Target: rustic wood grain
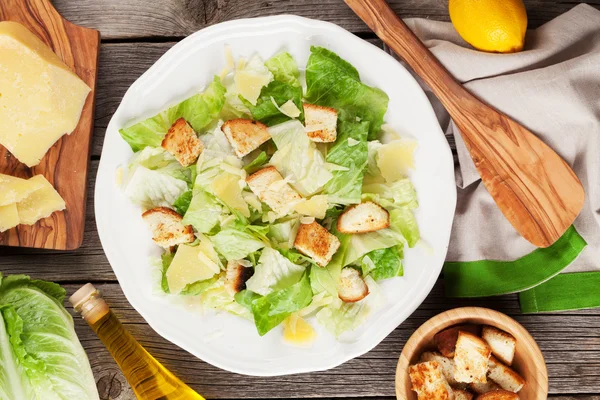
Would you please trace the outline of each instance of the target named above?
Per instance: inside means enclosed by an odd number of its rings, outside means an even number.
[[[537,341],[546,359],[550,381],[550,393],[557,394],[598,393],[600,369],[600,310],[594,310],[543,315],[520,315],[515,295],[472,301],[445,298],[441,280],[419,309],[378,346],[367,354],[330,371],[271,378],[246,377],[222,371],[199,360],[157,335],[129,305],[117,284],[111,283],[97,285],[107,302],[129,330],[155,357],[196,390],[210,399],[256,398],[267,399],[330,397],[345,398],[362,398],[374,396],[394,396],[394,379],[398,357],[409,336],[425,321],[442,311],[470,304],[492,308],[508,314],[522,324]],[[77,332],[89,356],[101,393],[111,392],[113,400],[133,400],[126,382],[105,348],[80,317],[75,316]],[[81,285],[67,284],[66,289],[70,295]],[[568,337],[563,333],[564,327],[570,327]]]
[[[395,13],[384,0],[346,0],[346,2],[391,49],[408,63],[411,67],[428,85],[444,106],[457,126],[485,186],[504,215],[520,234],[537,247],[548,247],[561,237],[571,225],[583,207],[584,191],[580,181],[567,163],[553,150],[523,126],[497,110],[479,100],[457,81],[452,76]]]
[[[97,31],[76,26],[63,19],[52,6],[48,0],[1,0],[0,5],[0,19],[20,22],[54,50],[59,57],[92,89],[86,100],[78,126],[70,135],[63,136],[49,151],[37,166],[29,168],[22,164],[4,148],[0,145],[0,173],[27,178],[42,173],[54,186],[66,202],[66,211],[57,212],[31,226],[22,225],[0,234],[0,245],[69,250],[79,248],[83,238],[86,208],[87,173],[94,120],[94,104],[96,88],[97,67],[100,37]]]
[[[180,38],[188,35],[206,26],[233,19],[285,14],[293,14],[333,22],[350,31],[362,34],[370,33],[369,28],[340,0],[205,0],[169,0],[153,1],[150,8],[146,0],[53,0],[54,5],[64,17],[77,24],[100,30],[104,38],[113,40],[124,39],[149,39]],[[395,12],[403,18],[418,17],[445,21],[449,20],[446,0],[394,0],[389,2]],[[529,19],[529,27],[534,28],[561,14],[581,2],[577,0],[525,0]],[[588,4],[600,8],[600,0],[587,0]]]

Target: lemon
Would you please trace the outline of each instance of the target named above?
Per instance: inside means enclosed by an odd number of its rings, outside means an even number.
[[[449,11],[451,20],[454,26],[463,39],[477,49],[490,52],[510,53],[522,50],[527,27],[527,16],[525,7],[522,0],[449,0]]]

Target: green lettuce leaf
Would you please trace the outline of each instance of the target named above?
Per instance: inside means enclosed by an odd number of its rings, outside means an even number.
[[[125,193],[133,203],[147,209],[161,206],[164,207],[171,207],[179,197],[188,190],[188,184],[184,181],[163,173],[140,166],[136,168],[134,173],[127,185]]]
[[[229,228],[222,230],[218,233],[210,238],[216,249],[220,254],[228,260],[237,260],[245,258],[247,255],[265,247],[265,243],[258,239],[253,235],[245,231]]]
[[[237,302],[234,297],[225,287],[223,277],[221,277],[210,287],[205,289],[200,295],[202,305],[207,309],[222,310],[249,320],[253,320],[252,311]]]
[[[244,170],[250,175],[262,168],[262,166],[268,162],[268,158],[267,154],[263,151],[261,151],[261,152],[255,159],[245,166],[244,165]]]
[[[275,143],[278,149],[272,157],[270,163],[286,178],[290,178],[292,187],[305,197],[313,194],[321,190],[326,183],[332,179],[333,175],[327,168],[325,160],[323,156],[316,147],[315,143],[311,141],[305,133],[304,127],[300,121],[292,120],[269,128],[269,132]]]
[[[41,399],[48,400],[79,399],[83,400],[99,398],[94,378],[86,355],[73,328],[73,320],[57,298],[64,298],[64,291],[58,285],[47,282],[30,280],[25,275],[3,278],[0,288],[0,341],[0,349],[3,358],[0,362],[11,369],[1,372],[0,376],[20,372],[20,379],[13,375],[7,382],[7,386],[2,382],[0,393],[9,391],[17,396],[11,399]],[[19,371],[14,368],[15,364],[21,366]]]
[[[193,296],[198,295],[211,288],[212,288],[219,278],[218,276],[213,277],[213,278],[195,282],[189,284],[178,294],[182,295],[186,295]]]
[[[285,83],[275,80],[270,83],[261,90],[260,96],[257,100],[256,105],[252,105],[249,101],[243,100],[244,104],[251,112],[253,119],[260,121],[268,126],[272,126],[286,121],[292,118],[282,113],[279,108],[285,103],[290,100],[294,103],[301,113],[298,119],[303,120],[302,90],[300,87],[295,87]]]
[[[378,310],[384,302],[381,290],[377,284],[371,277],[367,276],[365,280],[369,289],[369,293],[363,300],[353,303],[344,303],[340,306],[336,303],[326,306],[319,311],[316,316],[318,322],[334,335],[338,337],[344,332],[353,330],[365,322],[366,318],[371,314]]]
[[[193,196],[193,191],[189,190],[185,192],[173,203],[174,210],[175,209],[180,215],[184,215],[187,211],[188,210]]]
[[[410,248],[414,247],[420,238],[420,231],[416,219],[412,210],[405,208],[398,208],[390,211],[390,228],[393,230],[402,234],[406,240]]]
[[[387,208],[388,206],[383,204],[379,199],[387,200],[392,203],[389,206],[396,207],[401,207],[410,209],[414,209],[418,208],[418,202],[416,192],[412,183],[409,179],[402,179],[392,183],[375,183],[363,185],[363,198],[371,200],[382,205]]]
[[[255,293],[265,296],[275,291],[287,288],[300,280],[305,271],[305,267],[295,264],[276,250],[268,247],[263,250],[256,266],[254,274],[246,283],[246,288]]]
[[[361,82],[357,71],[354,67],[334,53],[324,48],[312,46],[310,55],[306,68],[306,78],[307,88],[306,99],[310,103],[332,107],[336,109],[341,120],[350,121],[356,121],[357,118],[370,123],[369,132],[369,140],[375,139],[381,128],[388,104],[389,97],[380,89],[367,86]]]
[[[175,255],[175,253],[169,253],[163,253],[161,256],[161,288],[166,294],[170,293],[170,291],[166,274],[168,269],[172,262]]]
[[[329,151],[326,158],[327,162],[343,166],[347,170],[337,170],[332,172],[333,178],[325,185],[324,193],[328,195],[328,200],[330,203],[343,204],[358,204],[361,200],[363,178],[368,159],[368,151],[367,138],[369,126],[368,122],[347,122],[343,121],[338,124],[338,138],[335,144]]]
[[[275,80],[280,81],[294,87],[300,87],[299,74],[299,70],[295,59],[287,52],[282,52],[272,57],[265,62],[265,65],[273,75]]]
[[[236,302],[251,311],[252,307],[252,302],[257,299],[261,297],[261,296],[249,290],[242,290],[234,295],[234,298]]]
[[[199,93],[168,109],[150,118],[126,128],[118,130],[122,137],[131,147],[134,152],[140,151],[148,146],[153,147],[160,147],[164,137],[174,122],[179,118],[184,118],[192,127],[197,133],[217,118],[225,102],[225,93],[226,91],[219,78],[215,76],[215,78],[203,93]]]
[[[296,283],[284,289],[272,292],[265,296],[252,301],[252,311],[257,329],[260,336],[264,335],[279,324],[294,312],[298,311],[306,307],[311,303],[313,295],[309,281],[308,274],[305,273],[301,279]]]
[[[381,229],[383,230],[356,235],[351,235],[344,258],[344,266],[351,264],[362,258],[365,255],[373,251],[373,250],[384,249],[403,244],[404,242],[404,237],[400,234],[390,229]]]
[[[388,248],[375,250],[368,253],[363,257],[361,267],[364,276],[370,275],[375,281],[391,278],[399,276],[403,276],[403,268],[402,264],[403,252],[403,244]]]
[[[203,188],[196,188],[182,221],[183,225],[192,225],[197,232],[209,234],[213,232],[219,223],[220,217],[223,212],[223,208],[216,198],[202,189]]]

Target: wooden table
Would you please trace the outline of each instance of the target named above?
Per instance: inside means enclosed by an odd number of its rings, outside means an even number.
[[[394,377],[397,360],[405,342],[413,331],[427,319],[444,310],[465,305],[475,305],[493,308],[516,318],[531,332],[544,353],[548,365],[551,399],[600,399],[600,309],[554,314],[520,315],[516,294],[481,300],[453,300],[444,298],[444,284],[442,278],[419,309],[371,352],[330,371],[273,378],[257,378],[231,374],[204,363],[157,335],[127,302],[100,245],[94,219],[93,188],[106,127],[127,88],[157,59],[180,39],[204,27],[227,20],[287,13],[331,21],[380,46],[381,44],[362,22],[339,0],[53,0],[60,13],[74,23],[101,30],[102,38],[94,140],[91,162],[86,228],[83,246],[75,252],[59,252],[6,248],[0,248],[0,270],[5,274],[22,273],[63,284],[70,294],[84,283],[93,282],[101,289],[112,308],[135,337],[155,356],[176,374],[208,399],[260,399],[355,398],[394,399]],[[117,366],[99,340],[81,319],[76,317],[76,329],[87,352],[97,380],[101,399],[128,400],[135,398]],[[448,21],[447,0],[393,0],[393,8],[403,17],[421,17]],[[579,3],[575,0],[526,0],[531,28],[535,28]],[[590,4],[600,9],[600,0],[588,0]]]

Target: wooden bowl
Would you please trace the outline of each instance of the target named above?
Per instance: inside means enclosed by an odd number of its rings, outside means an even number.
[[[409,400],[417,400],[416,393],[411,390],[411,384],[407,368],[418,361],[421,355],[425,351],[434,349],[433,340],[435,334],[445,329],[455,325],[468,323],[494,326],[513,335],[516,339],[517,343],[514,361],[511,367],[526,380],[526,385],[519,393],[520,399],[531,400],[546,400],[548,395],[548,379],[547,370],[543,356],[535,341],[522,325],[506,315],[490,309],[475,307],[467,307],[450,310],[433,317],[416,330],[407,342],[400,356],[396,373],[396,394],[398,399]]]

